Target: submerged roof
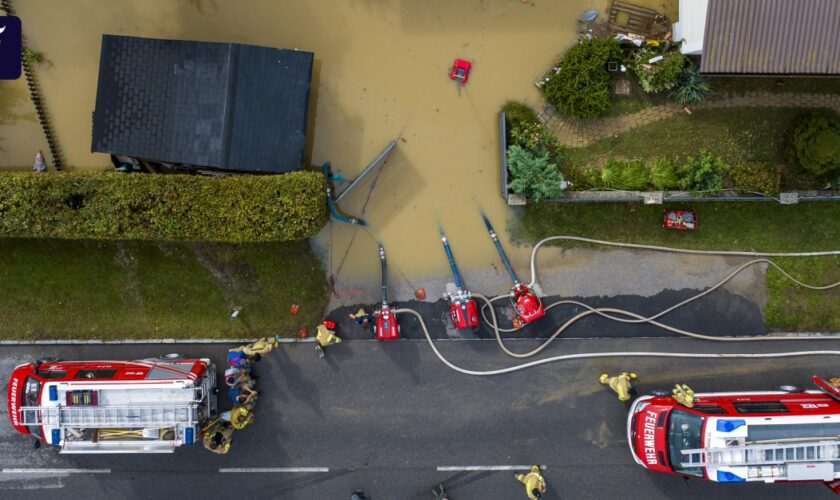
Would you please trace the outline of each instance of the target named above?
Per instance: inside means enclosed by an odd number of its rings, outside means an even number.
[[[93,117],[92,151],[234,171],[279,173],[300,169],[303,161],[313,54],[309,52],[226,43],[165,40],[109,35],[103,35],[96,105]]]
[[[700,70],[705,73],[729,74],[808,75],[840,75],[840,0],[709,0]]]

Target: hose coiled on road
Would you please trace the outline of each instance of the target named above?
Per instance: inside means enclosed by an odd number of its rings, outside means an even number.
[[[491,299],[479,294],[472,294],[486,303],[482,307],[482,318],[493,328],[497,342],[504,353],[518,359],[529,358],[541,352],[566,329],[582,318],[595,314],[614,321],[629,323],[649,323],[661,328],[681,335],[703,340],[733,342],[803,340],[802,337],[753,336],[749,337],[719,337],[700,334],[664,324],[655,320],[674,310],[715,291],[743,270],[753,265],[764,263],[776,268],[784,276],[798,285],[813,290],[827,290],[840,286],[840,282],[823,285],[811,285],[794,278],[779,265],[765,257],[808,257],[840,255],[840,251],[781,253],[700,250],[682,249],[649,245],[629,244],[571,236],[555,236],[543,239],[536,244],[531,255],[531,279],[529,286],[536,285],[536,256],[542,244],[555,240],[569,240],[609,246],[702,255],[744,256],[759,257],[743,264],[710,288],[648,317],[642,316],[631,311],[614,308],[595,308],[579,301],[564,300],[548,305],[546,309],[566,304],[575,305],[587,309],[566,321],[538,347],[526,353],[517,353],[508,349],[501,336],[501,332],[511,332],[519,329],[500,329],[492,302],[509,297],[505,294]],[[478,376],[489,376],[509,373],[558,361],[610,357],[648,357],[716,359],[754,359],[781,358],[826,355],[840,355],[840,351],[796,351],[776,353],[681,353],[659,352],[608,352],[569,354],[550,357],[496,370],[479,371],[462,368],[447,360],[436,347],[420,314],[412,309],[397,309],[395,313],[407,313],[417,317],[426,338],[437,357],[450,368],[464,374]],[[840,340],[840,336],[812,336],[807,339]],[[490,311],[491,321],[486,316],[485,309]]]

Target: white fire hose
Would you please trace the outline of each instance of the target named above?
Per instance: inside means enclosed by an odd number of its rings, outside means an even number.
[[[805,340],[801,336],[766,336],[720,337],[700,334],[660,323],[656,319],[714,291],[748,267],[761,263],[765,263],[776,268],[788,279],[800,286],[814,290],[826,290],[840,286],[840,282],[824,285],[810,285],[797,280],[778,265],[763,257],[811,257],[840,255],[840,251],[786,253],[698,250],[613,242],[572,236],[553,236],[539,241],[532,251],[530,263],[532,276],[529,286],[536,285],[536,256],[539,249],[544,243],[555,240],[570,240],[617,247],[702,255],[761,257],[743,264],[712,287],[648,317],[642,316],[631,311],[614,308],[595,308],[584,303],[571,300],[562,300],[546,306],[546,310],[564,304],[576,305],[587,309],[564,322],[557,330],[538,347],[526,353],[515,353],[506,348],[500,332],[513,332],[519,328],[503,329],[498,326],[496,313],[492,306],[492,302],[508,298],[506,294],[492,299],[479,294],[473,295],[486,303],[481,310],[483,318],[493,329],[500,348],[511,357],[522,359],[531,357],[541,352],[559,335],[578,320],[594,314],[615,321],[626,323],[648,323],[677,334],[699,339],[726,342]],[[412,314],[418,319],[428,342],[439,359],[450,368],[464,374],[478,376],[487,376],[509,373],[557,361],[611,357],[648,357],[716,359],[759,359],[830,355],[840,355],[840,351],[799,351],[772,353],[707,353],[635,352],[603,352],[560,355],[528,362],[497,370],[479,371],[462,368],[447,360],[436,347],[420,314],[412,309],[398,309],[394,312]],[[840,340],[840,336],[810,336],[806,340]],[[484,308],[489,309],[492,321],[488,321]]]

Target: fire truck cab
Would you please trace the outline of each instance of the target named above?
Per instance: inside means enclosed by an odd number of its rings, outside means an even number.
[[[173,354],[159,358],[127,361],[51,361],[22,364],[13,369],[8,385],[7,400],[10,423],[19,432],[32,435],[46,443],[58,446],[61,453],[170,453],[180,445],[193,443],[197,438],[203,421],[216,417],[217,407],[215,367],[209,359],[181,359]]]
[[[798,481],[825,482],[832,490],[840,477],[840,404],[837,387],[816,376],[812,378],[822,390],[801,391],[784,385],[783,390],[760,392],[697,393],[692,407],[683,406],[671,396],[644,396],[635,400],[628,415],[627,436],[633,459],[647,469],[722,482],[762,481],[769,483],[780,481]]]

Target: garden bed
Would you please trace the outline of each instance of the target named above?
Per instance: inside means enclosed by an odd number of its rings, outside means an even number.
[[[811,200],[839,200],[837,187],[831,188],[828,179],[813,176],[798,165],[791,139],[799,123],[815,111],[796,108],[751,108],[717,108],[696,110],[692,115],[678,114],[652,124],[632,129],[615,137],[610,137],[581,148],[563,149],[558,164],[563,180],[572,183],[560,196],[542,196],[540,201],[563,202],[598,201],[666,201],[670,199],[686,201],[756,201],[774,199],[787,203]],[[523,193],[512,189],[504,190],[511,177],[504,155],[500,153],[503,194],[511,204],[524,204]],[[505,129],[503,114],[500,118],[500,151],[505,151],[512,134]],[[837,117],[834,112],[819,109],[816,116]],[[714,170],[712,180],[707,178],[710,170]]]

